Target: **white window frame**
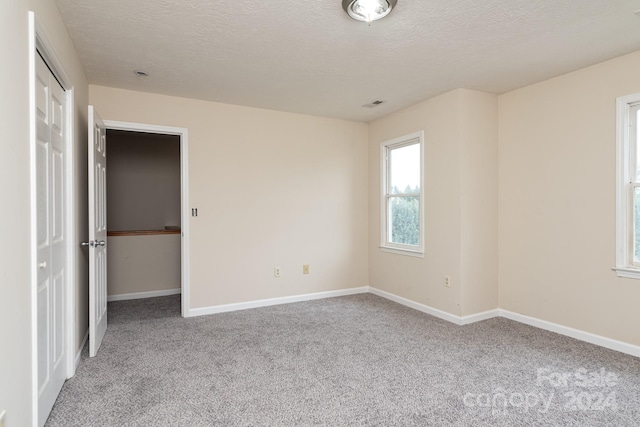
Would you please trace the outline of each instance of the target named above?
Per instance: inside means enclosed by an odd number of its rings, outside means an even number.
[[[379,247],[382,251],[417,257],[424,257],[424,146],[424,131],[420,131],[411,134],[385,141],[380,144],[381,183],[380,187],[381,191],[380,204],[381,214],[380,219],[381,239],[381,243]],[[390,198],[388,177],[389,163],[389,158],[388,154],[390,150],[419,143],[420,153],[420,182],[419,205],[419,244],[416,246],[390,242],[388,238],[388,231],[390,225],[388,215],[389,210],[388,205]]]
[[[634,227],[633,222],[633,192],[635,187],[640,187],[640,181],[634,181],[635,177],[634,171],[636,155],[640,141],[636,141],[637,132],[633,127],[638,125],[637,120],[631,115],[636,113],[640,107],[640,93],[634,94],[617,98],[616,118],[617,122],[617,139],[616,154],[617,158],[616,165],[617,169],[616,186],[616,265],[614,269],[618,277],[640,279],[640,264],[634,263],[633,250]]]

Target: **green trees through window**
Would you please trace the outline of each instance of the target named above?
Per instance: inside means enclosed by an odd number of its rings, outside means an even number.
[[[418,245],[420,237],[419,204],[419,197],[415,196],[408,197],[404,196],[390,197],[390,213],[391,219],[390,242],[411,245]],[[398,191],[397,186],[393,188],[392,194],[419,194],[421,190],[417,187],[413,189],[407,186],[404,192]]]

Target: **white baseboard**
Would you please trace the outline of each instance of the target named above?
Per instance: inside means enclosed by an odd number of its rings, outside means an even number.
[[[153,291],[134,293],[123,294],[109,295],[106,300],[109,302],[127,300],[140,299],[172,295],[181,294],[181,288],[177,288],[175,289],[163,290],[157,291]]]
[[[459,316],[425,305],[376,288],[370,287],[369,292],[382,297],[406,306],[431,315],[458,325],[465,325],[492,318],[499,316],[499,310],[495,309],[466,316]]]
[[[369,292],[369,286],[346,289],[340,290],[306,294],[245,302],[189,309],[184,317],[192,317],[249,309],[276,305],[314,300],[335,297],[365,293]]]
[[[593,344],[613,350],[632,355],[640,358],[640,346],[627,343],[572,328],[532,317],[516,313],[506,310],[500,309],[500,316],[509,319],[538,328],[553,332]]]
[[[400,304],[431,315],[450,322],[460,325],[462,324],[462,318],[447,312],[416,302],[379,289],[371,287],[369,287],[369,292],[373,294],[395,302]]]
[[[505,310],[501,309],[496,309],[470,315],[460,317],[444,311],[419,303],[410,300],[385,291],[370,287],[369,292],[387,299],[458,325],[465,325],[484,320],[496,317],[502,317],[545,330],[553,332],[606,348],[635,356],[640,358],[640,346],[634,345],[561,325]]]
[[[89,336],[89,332],[88,329],[76,353],[75,358],[75,369],[76,371],[79,365],[81,356],[84,348],[87,342]]]
[[[502,317],[535,327],[546,330],[630,355],[640,357],[640,346],[619,341],[528,316],[501,309],[495,309],[464,316],[458,316],[370,286],[284,297],[189,309],[184,317],[193,317],[269,306],[357,294],[370,293],[419,311],[458,325],[466,325],[497,317]],[[109,301],[151,297],[181,293],[179,288],[174,290],[109,296]],[[76,357],[76,367],[79,360],[80,352]]]
[[[500,309],[495,309],[482,312],[469,315],[463,316],[460,319],[460,325],[466,325],[500,316]]]

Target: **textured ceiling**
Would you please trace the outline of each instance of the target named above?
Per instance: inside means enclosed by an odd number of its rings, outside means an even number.
[[[501,93],[640,49],[640,17],[633,13],[640,8],[640,0],[400,0],[388,17],[369,26],[348,17],[341,7],[341,0],[296,1],[288,0],[56,0],[91,84],[100,85],[271,109],[361,121],[369,121],[446,91],[460,87],[495,93]],[[144,70],[150,74],[147,78],[136,77],[132,70]],[[377,99],[386,101],[375,108],[362,107]]]

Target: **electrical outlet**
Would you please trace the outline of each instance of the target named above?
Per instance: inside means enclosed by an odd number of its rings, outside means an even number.
[[[0,427],[5,427],[5,419],[6,411],[2,411],[0,414]]]
[[[450,287],[451,285],[451,281],[450,276],[446,275],[445,274],[444,281],[444,286],[446,287]]]
[[[303,274],[309,274],[309,266],[310,265],[307,264],[303,265]]]
[[[281,271],[280,267],[275,267],[274,270],[274,277],[280,277],[281,275]]]

